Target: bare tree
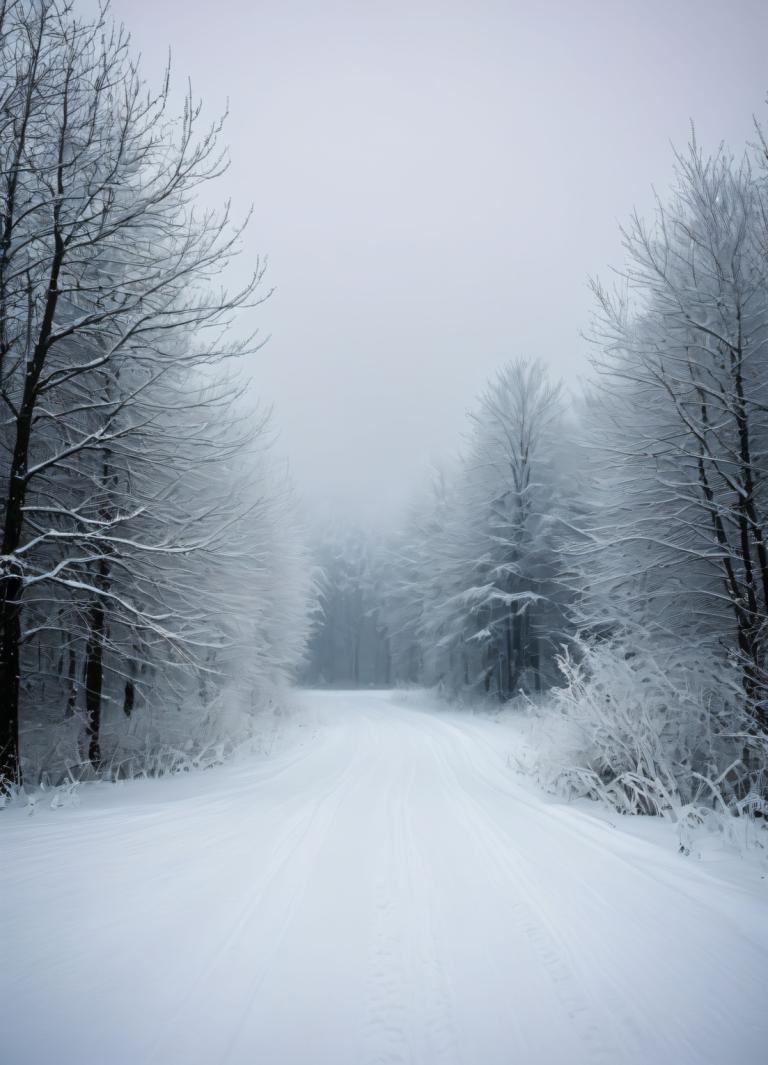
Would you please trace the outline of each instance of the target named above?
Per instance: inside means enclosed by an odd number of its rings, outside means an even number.
[[[231,295],[212,286],[238,248],[240,229],[231,226],[227,209],[220,215],[195,207],[195,193],[227,165],[218,145],[220,122],[198,134],[199,109],[188,95],[180,116],[173,115],[167,77],[159,94],[148,91],[129,52],[127,35],[106,18],[77,19],[68,0],[11,1],[0,5],[0,399],[2,403],[3,535],[0,557],[0,779],[19,781],[19,715],[24,611],[46,597],[61,597],[64,615],[84,621],[75,640],[84,661],[93,761],[99,761],[97,716],[110,614],[123,626],[172,642],[187,637],[188,621],[177,626],[144,575],[127,594],[132,557],[170,558],[214,542],[219,524],[202,505],[171,522],[158,538],[158,523],[173,511],[174,478],[134,493],[145,442],[169,434],[168,413],[183,395],[197,414],[181,433],[188,469],[197,449],[217,446],[206,431],[205,403],[225,409],[233,394],[231,386],[190,387],[189,378],[254,347],[252,339],[228,340],[227,327],[237,309],[256,302],[262,266],[243,289]],[[153,469],[163,452],[155,445]]]
[[[755,177],[748,157],[735,161],[722,152],[705,159],[694,140],[686,153],[677,157],[678,181],[670,204],[659,204],[655,226],[648,227],[637,217],[623,235],[628,260],[623,286],[613,293],[595,285],[600,310],[596,334],[600,349],[594,361],[603,387],[593,412],[602,438],[596,443],[604,504],[596,517],[585,559],[585,601],[592,618],[609,611],[618,625],[638,623],[664,643],[687,647],[689,653],[739,661],[745,703],[753,728],[764,733],[768,727],[765,644],[768,615],[768,518],[766,488],[768,432],[768,267],[765,221],[768,209],[765,181]]]

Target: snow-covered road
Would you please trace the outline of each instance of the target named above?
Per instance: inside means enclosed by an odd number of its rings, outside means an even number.
[[[630,835],[597,816],[540,798],[508,769],[499,730],[490,719],[427,712],[382,693],[306,693],[313,735],[270,761],[245,761],[187,777],[95,787],[77,809],[0,812],[0,1061],[5,1065],[393,1065],[579,1065],[589,1063],[676,1065],[764,1061],[768,1052],[768,903],[759,888],[725,883],[673,851]]]

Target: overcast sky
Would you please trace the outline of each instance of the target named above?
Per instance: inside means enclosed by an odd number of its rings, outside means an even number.
[[[736,149],[750,137],[753,113],[768,119],[767,0],[565,0],[561,2],[373,0],[114,0],[114,15],[125,21],[145,59],[145,74],[158,75],[170,44],[177,83],[188,75],[211,116],[230,102],[226,135],[233,163],[218,190],[241,212],[255,204],[242,267],[267,253],[275,295],[258,317],[271,340],[259,356],[256,379],[260,394],[275,404],[280,443],[308,505],[365,520],[386,520],[413,494],[429,461],[457,449],[467,407],[497,366],[517,355],[541,356],[571,382],[585,369],[585,345],[579,335],[590,319],[586,278],[620,261],[619,224],[634,206],[649,211],[652,184],[662,191],[672,176],[671,142],[684,144],[692,117],[707,147],[723,139]]]

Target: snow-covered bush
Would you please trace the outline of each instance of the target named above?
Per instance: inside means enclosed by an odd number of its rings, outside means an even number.
[[[739,670],[726,660],[685,661],[671,649],[646,648],[640,640],[632,650],[620,642],[582,643],[578,659],[565,652],[559,659],[565,685],[552,691],[548,706],[537,710],[536,742],[540,752],[534,770],[543,784],[564,797],[586,797],[606,801],[620,813],[668,816],[680,825],[681,848],[688,850],[692,832],[702,825],[730,835],[738,834],[736,815],[765,811],[763,778],[766,752],[762,738],[748,729],[748,714],[740,709]]]

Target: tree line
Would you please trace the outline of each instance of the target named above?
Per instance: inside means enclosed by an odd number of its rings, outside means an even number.
[[[392,681],[437,685],[451,693],[488,695],[503,699],[546,692],[578,731],[568,785],[587,792],[608,787],[620,807],[648,811],[705,797],[737,809],[762,810],[767,790],[768,695],[768,150],[758,128],[755,142],[736,158],[723,149],[707,156],[694,139],[676,158],[675,183],[649,223],[634,215],[622,233],[626,260],[611,288],[594,281],[595,313],[590,333],[592,374],[581,394],[568,397],[539,361],[513,360],[487,385],[471,414],[469,439],[457,464],[436,474],[399,533],[373,551],[336,549],[346,564],[346,596],[378,623],[367,636],[386,646],[386,674]],[[325,616],[328,633],[312,644],[311,676],[333,682],[338,663],[323,653],[335,645],[348,657],[336,598],[328,599]],[[370,682],[386,682],[382,670]]]
[[[144,81],[125,32],[102,14],[79,18],[69,0],[0,0],[0,779],[2,789],[70,774],[132,771],[166,746],[194,752],[241,730],[251,711],[297,670],[310,639],[305,681],[353,685],[415,683],[502,700],[545,695],[577,729],[567,786],[611,789],[617,804],[645,811],[701,795],[739,809],[757,809],[765,797],[768,720],[768,148],[760,132],[740,156],[704,153],[694,139],[676,158],[676,182],[650,222],[633,216],[623,231],[625,261],[612,288],[595,281],[591,379],[578,397],[569,396],[542,363],[518,358],[501,369],[477,399],[461,456],[434,475],[394,537],[326,533],[316,555],[323,573],[323,613],[310,634],[315,588],[286,479],[269,451],[269,416],[253,409],[245,368],[260,339],[242,334],[243,313],[267,298],[261,261],[241,290],[227,291],[222,277],[242,246],[243,226],[204,205],[203,192],[227,170],[220,121],[206,127],[190,92],[177,108],[168,73],[156,92]]]
[[[243,312],[266,298],[261,261],[240,291],[226,291],[221,277],[241,247],[243,226],[202,204],[200,193],[226,171],[220,121],[204,128],[191,92],[176,106],[168,72],[157,92],[146,85],[124,29],[111,23],[105,9],[96,17],[79,17],[68,0],[0,0],[0,665],[0,779],[7,790],[23,780],[133,763],[172,737],[189,749],[216,732],[215,720],[251,705],[292,672],[304,649],[312,585],[284,476],[269,454],[268,416],[253,411],[243,366],[260,342],[234,328]]]

